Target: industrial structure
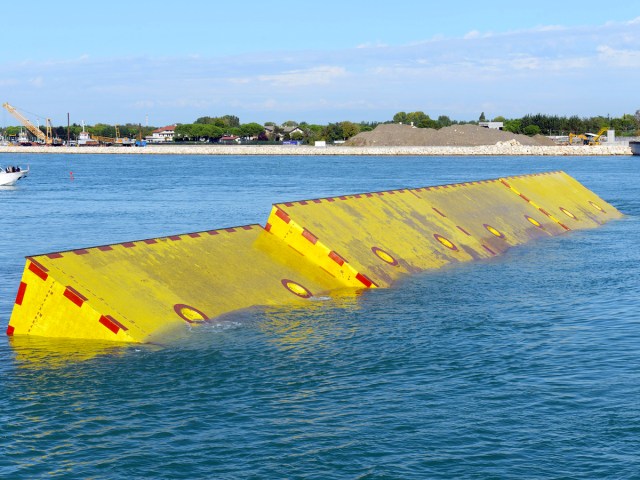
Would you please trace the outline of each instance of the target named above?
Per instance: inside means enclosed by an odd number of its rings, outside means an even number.
[[[488,260],[520,244],[565,234],[573,230],[596,228],[622,214],[566,173],[559,171],[456,184],[366,193],[275,204],[265,225],[247,225],[28,256],[6,334],[135,342],[158,342],[182,329],[207,322],[223,314],[255,306],[271,307],[287,305],[301,307],[324,295],[352,296],[360,290],[388,287],[404,276],[461,262]]]
[[[60,139],[54,139],[52,133],[52,126],[50,118],[46,118],[45,127],[45,132],[43,132],[31,122],[20,112],[14,107],[8,103],[4,102],[3,107],[23,125],[23,126],[27,128],[29,132],[35,136],[38,142],[47,145],[61,144]]]

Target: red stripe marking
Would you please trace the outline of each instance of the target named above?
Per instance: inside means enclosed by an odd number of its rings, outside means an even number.
[[[15,302],[16,305],[22,305],[27,286],[28,285],[24,282],[20,282],[19,288],[17,294]]]
[[[470,236],[472,235],[463,228],[461,226],[457,226],[457,228],[468,236]]]
[[[43,269],[40,265],[36,265],[32,260],[29,265],[29,270],[37,276],[43,281],[47,280],[48,276],[48,274]]]
[[[317,243],[318,239],[317,237],[307,230],[305,228],[302,233],[302,236],[311,243],[315,245]]]
[[[378,196],[384,196],[384,192],[376,192]]]
[[[15,328],[16,327],[12,327],[14,326],[9,325],[6,332],[7,336],[13,336]]]
[[[101,246],[97,247],[99,250],[104,251],[109,251],[114,249],[112,247],[107,245],[108,246]]]
[[[266,231],[269,232],[271,231],[271,227],[272,227],[270,223],[266,223],[265,228]]]
[[[551,216],[547,211],[542,208],[539,208],[539,212],[540,211],[545,215],[549,217],[551,217]]]
[[[169,236],[168,238],[173,241],[178,241],[182,240],[181,236],[176,235],[174,236]]]
[[[332,250],[329,254],[329,258],[330,258],[340,266],[344,265],[345,261],[342,257],[335,252],[333,251]]]
[[[335,202],[335,198],[330,197],[330,198],[325,199],[329,202]]]
[[[234,228],[226,228],[225,231],[229,233],[235,233],[236,231],[236,229]]]
[[[373,197],[373,194],[371,193],[366,193],[366,197]]]
[[[346,196],[342,196],[338,197],[340,200],[346,200],[349,198]]]
[[[299,205],[307,205],[308,202],[306,201],[299,201],[299,203],[298,201]]]
[[[73,250],[73,254],[74,253],[77,255],[81,255],[88,254],[89,252],[88,250],[84,249],[76,249],[78,250]]]
[[[436,208],[434,207],[432,207],[433,210],[441,216],[445,218],[446,218],[446,215],[444,214]]]
[[[316,203],[320,203],[323,201],[320,199],[314,199],[313,202]]]
[[[491,249],[487,246],[483,244],[484,245],[482,245],[484,249],[493,255],[496,255],[496,253]]]
[[[205,232],[212,236],[217,235],[220,233],[216,230],[213,230]]]
[[[519,194],[519,196],[523,199],[528,202],[532,201],[531,200],[523,194]]]
[[[393,191],[389,191],[388,193],[392,195],[393,195],[397,192]]]
[[[364,285],[368,288],[370,288],[373,283],[373,282],[364,275],[360,273],[359,272],[356,276],[357,281],[358,280]]]
[[[99,318],[99,323],[100,323],[111,331],[115,334],[119,333],[120,327],[114,323],[108,318],[104,316],[101,316],[100,320]]]
[[[569,227],[561,223],[558,224],[564,229],[568,231],[571,230]]]
[[[288,202],[284,204],[285,206],[289,207],[293,207],[294,205],[294,203]]]
[[[191,233],[187,235],[190,237],[193,238],[199,238],[201,235],[198,233]]]
[[[131,248],[135,247],[135,246],[134,242],[124,242],[126,243],[122,243],[121,245],[126,248]]]
[[[67,286],[65,292],[64,291],[64,296],[79,307],[81,307],[83,303],[88,299],[82,295],[70,286]]]
[[[501,180],[501,184],[502,182],[506,187],[511,188],[510,184],[504,180]]]
[[[104,316],[110,320],[110,321],[116,325],[121,329],[125,331],[126,331],[129,329],[110,315],[108,315]]]
[[[276,216],[278,217],[286,223],[290,223],[290,217],[283,211],[279,209],[277,209],[276,212]]]
[[[142,241],[145,243],[148,244],[155,244],[158,242],[154,239],[146,239]]]
[[[54,253],[50,254],[47,254],[46,256],[51,259],[63,258],[61,257],[64,256],[60,253]]]
[[[242,229],[245,230],[252,230],[253,228],[253,226],[249,225],[245,225],[247,226],[243,226]]]

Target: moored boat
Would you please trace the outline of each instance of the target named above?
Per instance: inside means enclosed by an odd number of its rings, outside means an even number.
[[[24,170],[17,166],[10,166],[5,168],[0,167],[0,186],[10,186],[15,185],[18,181],[27,176],[29,172],[29,168]]]

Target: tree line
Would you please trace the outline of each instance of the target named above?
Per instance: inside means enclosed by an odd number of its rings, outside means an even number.
[[[203,116],[188,124],[178,124],[175,129],[174,142],[216,142],[226,135],[233,135],[246,141],[265,142],[280,140],[294,140],[309,144],[322,140],[332,143],[349,139],[361,132],[371,131],[379,124],[399,123],[413,126],[417,128],[429,128],[438,129],[458,124],[477,124],[487,119],[483,111],[477,121],[456,121],[443,114],[434,119],[422,111],[413,112],[397,112],[390,120],[378,122],[359,122],[343,121],[323,125],[289,120],[278,126],[275,122],[267,122],[263,125],[254,122],[242,124],[236,115],[226,115],[218,117]],[[520,118],[494,117],[492,121],[503,122],[503,129],[510,132],[529,135],[566,135],[574,133],[596,132],[604,127],[616,130],[616,136],[632,136],[640,134],[640,109],[634,114],[625,114],[620,117],[598,116],[588,117],[547,115],[543,114],[528,114]],[[129,123],[119,126],[100,123],[85,128],[91,135],[116,138],[116,126],[120,137],[136,138],[149,136],[157,127]],[[67,126],[53,127],[53,135],[66,140]],[[82,130],[80,125],[74,124],[69,127],[70,138],[75,139]],[[17,135],[22,127],[6,127],[5,136]],[[265,127],[270,127],[268,133]]]

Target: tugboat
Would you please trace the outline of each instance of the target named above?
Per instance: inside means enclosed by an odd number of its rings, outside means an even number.
[[[85,131],[84,120],[82,123],[82,132],[79,133],[77,141],[77,146],[81,147],[82,146],[99,146],[99,142],[91,137],[89,133]]]
[[[0,186],[12,186],[20,180],[28,175],[29,171],[29,167],[25,171],[18,166],[9,166],[5,168],[0,167]]]

